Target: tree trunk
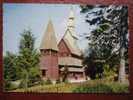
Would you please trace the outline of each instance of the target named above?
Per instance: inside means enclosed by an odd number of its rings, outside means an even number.
[[[125,59],[124,55],[125,49],[123,46],[120,50],[120,63],[119,70],[118,81],[121,83],[125,83],[126,79],[125,68]]]

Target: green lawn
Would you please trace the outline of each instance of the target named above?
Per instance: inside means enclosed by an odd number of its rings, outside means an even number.
[[[43,84],[45,85],[39,85],[31,87],[26,90],[27,89],[17,89],[12,91],[15,92],[47,92],[50,93],[48,92],[53,93],[55,92],[58,93],[56,92],[60,93],[65,92],[63,93],[68,93],[73,92],[71,91],[79,85],[79,84],[64,83],[63,83],[59,83],[61,84],[56,84],[52,85],[54,84],[47,85]]]
[[[127,93],[130,91],[128,90],[129,84],[121,84],[117,82],[108,82],[104,80],[90,80],[92,81],[88,81],[81,83],[64,83],[47,85],[43,84],[45,85],[38,85],[31,87],[27,89],[17,89],[10,92],[38,92],[53,93],[111,93],[109,92],[113,93],[111,92],[118,93]]]

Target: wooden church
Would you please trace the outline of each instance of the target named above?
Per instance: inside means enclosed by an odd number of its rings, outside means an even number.
[[[61,72],[62,74],[64,70],[65,71],[66,66],[67,68],[68,73],[67,77],[68,81],[72,82],[73,81],[81,81],[85,80],[85,73],[84,68],[82,64],[82,54],[76,43],[77,39],[75,31],[75,27],[74,23],[75,19],[73,10],[71,8],[69,17],[68,19],[67,28],[64,34],[64,35],[59,42],[58,44],[56,38],[53,24],[51,20],[49,20],[45,33],[42,39],[42,41],[40,47],[40,51],[41,55],[40,60],[40,69],[42,73],[43,78],[46,79],[50,78],[49,79],[54,81],[58,79],[61,79],[62,77]]]

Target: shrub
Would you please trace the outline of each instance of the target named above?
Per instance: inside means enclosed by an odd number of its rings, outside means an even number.
[[[26,88],[24,89],[28,88],[28,80],[24,79],[22,79],[19,85],[19,88]]]
[[[51,84],[52,84],[52,81],[48,78],[45,82],[46,85]]]
[[[112,92],[112,90],[108,85],[102,84],[98,84],[98,85],[90,87],[89,86],[79,87],[73,90],[73,92],[78,93],[107,93]]]
[[[61,83],[60,79],[57,79],[56,81],[56,85],[57,84]]]
[[[45,83],[45,81],[43,80],[41,80],[39,81],[40,85],[44,85]]]
[[[109,85],[112,89],[114,94],[115,93],[128,93],[129,91],[129,85],[127,84],[114,83],[110,83]]]
[[[69,83],[68,79],[65,79],[64,83],[67,83],[65,84]]]
[[[34,83],[42,81],[41,80],[40,72],[38,68],[39,67],[32,67],[34,68],[30,68],[29,75],[29,77],[30,83],[28,84],[32,85],[33,84],[34,86]]]
[[[114,81],[114,80],[116,77],[117,76],[116,71],[117,70],[115,66],[113,68],[109,68],[111,67],[107,64],[104,64],[104,68],[103,75],[106,80],[110,81]]]
[[[18,86],[9,81],[5,81],[4,86],[5,88],[4,89],[8,91],[13,90],[18,88]]]
[[[101,83],[99,84],[98,84],[94,86],[84,85],[86,86],[80,86],[74,89],[73,92],[76,93],[128,93],[129,89],[128,91],[128,85],[127,84],[115,83]]]

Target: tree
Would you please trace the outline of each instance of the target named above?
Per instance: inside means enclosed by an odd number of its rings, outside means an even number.
[[[20,41],[19,50],[19,54],[17,58],[17,66],[18,66],[20,70],[20,74],[22,81],[21,83],[24,85],[20,85],[25,87],[23,88],[28,88],[26,87],[34,85],[34,83],[40,80],[40,76],[39,65],[38,66],[39,62],[39,55],[36,50],[35,48],[34,50],[34,45],[35,39],[30,30],[24,30],[24,32],[20,35],[22,36]]]
[[[17,73],[13,73],[16,72],[17,69],[15,65],[16,59],[16,55],[13,54],[9,52],[6,52],[6,55],[4,57],[4,65],[3,63],[4,69],[4,79],[12,81],[17,79],[18,77],[17,78]]]
[[[82,62],[84,66],[87,65],[87,67],[85,67],[85,74],[87,75],[92,79],[96,79],[97,71],[97,67],[94,62],[95,58],[96,60],[96,56],[94,52],[95,51],[91,51],[91,54],[90,52],[88,57],[88,55],[85,57],[84,58],[83,62]]]
[[[85,6],[81,6],[81,12],[85,14],[86,14],[86,22],[90,24],[90,25],[94,25],[95,27],[96,28],[91,31],[91,34],[89,34],[85,37],[88,39],[90,48],[91,49],[94,51],[98,59],[105,59],[107,64],[108,63],[111,66],[117,65],[120,60],[119,77],[119,81],[123,83],[125,80],[125,51],[127,51],[128,43],[128,23],[128,19],[127,21],[128,16],[127,7],[125,6],[111,6],[113,5],[107,6],[102,6],[98,5],[94,6],[87,5]],[[91,15],[91,19],[90,17]],[[117,58],[119,59],[116,59]]]
[[[5,90],[9,90],[14,88],[11,82],[13,81],[17,81],[15,80],[19,79],[18,74],[18,70],[16,66],[16,55],[10,52],[6,52],[6,53],[3,58],[3,62],[4,74],[4,84]]]

